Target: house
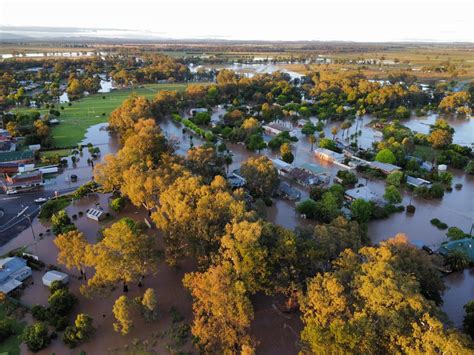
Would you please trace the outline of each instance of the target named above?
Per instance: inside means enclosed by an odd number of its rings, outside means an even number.
[[[16,149],[16,143],[10,140],[11,141],[4,140],[6,141],[0,141],[0,152],[6,152],[15,151]]]
[[[18,257],[8,257],[0,260],[0,292],[7,294],[19,287],[25,279],[32,275],[32,271],[30,267],[27,266],[27,262],[23,259]]]
[[[314,151],[315,155],[319,158],[326,161],[342,163],[343,162],[345,158],[344,154],[335,152],[331,150],[324,148],[316,148]]]
[[[42,278],[42,284],[48,287],[51,287],[51,284],[55,281],[59,281],[64,284],[67,284],[69,281],[69,276],[66,274],[55,270],[51,270],[51,271],[46,272]]]
[[[470,238],[463,238],[465,239],[456,240],[445,243],[437,250],[438,253],[444,256],[445,256],[452,250],[460,250],[466,253],[471,263],[473,263],[474,261],[474,239]]]
[[[380,171],[387,175],[395,171],[397,171],[401,169],[401,168],[392,164],[375,161],[371,162],[369,162],[369,166],[372,168]]]
[[[105,218],[105,214],[103,210],[92,208],[91,208],[86,211],[86,216],[91,219],[97,221],[99,221]]]
[[[20,173],[16,174],[11,177],[7,175],[4,180],[0,181],[0,183],[5,191],[11,190],[15,190],[30,189],[44,185],[42,173],[41,171],[29,171],[31,172]]]
[[[262,126],[263,129],[266,134],[271,135],[277,135],[284,132],[289,132],[289,136],[296,137],[297,133],[292,127],[291,125],[282,121],[276,121]]]
[[[279,175],[286,176],[290,173],[290,171],[294,169],[294,167],[290,164],[280,159],[270,159],[277,170]]]
[[[431,182],[420,178],[418,178],[411,176],[407,176],[407,178],[406,183],[411,186],[416,187],[424,186],[429,187],[432,185]]]
[[[289,172],[288,176],[289,178],[306,187],[308,187],[319,184],[320,183],[320,179],[314,174],[306,170],[299,168],[294,168]]]
[[[5,177],[6,174],[10,175],[15,174],[19,172],[19,168],[20,164],[16,163],[13,163],[8,162],[4,163],[0,163],[0,178]]]
[[[358,187],[351,189],[345,191],[344,196],[348,201],[352,202],[358,199],[361,199],[367,202],[372,202],[376,204],[384,204],[384,202],[378,195],[373,192],[366,186],[360,186],[362,187]]]
[[[16,151],[0,152],[0,163],[10,162],[11,163],[30,163],[34,162],[34,153],[30,150],[26,150],[22,151]]]
[[[246,180],[242,177],[233,173],[227,176],[227,180],[232,188],[240,188],[246,185]]]
[[[280,182],[280,184],[278,190],[278,195],[282,197],[291,201],[295,201],[300,199],[301,197],[301,193],[297,190],[293,188],[286,182]]]

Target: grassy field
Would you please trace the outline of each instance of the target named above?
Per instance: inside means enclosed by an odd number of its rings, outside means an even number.
[[[60,148],[74,146],[83,140],[86,132],[89,127],[100,123],[106,122],[109,114],[133,93],[151,98],[160,90],[184,90],[187,84],[183,83],[177,84],[149,84],[136,89],[115,90],[109,93],[95,94],[72,102],[72,106],[64,105],[64,110],[61,110],[61,115],[59,118],[60,123],[52,127],[52,135],[54,142],[54,146]],[[45,113],[46,109],[41,111]]]
[[[430,146],[419,145],[415,145],[415,150],[413,154],[414,156],[425,160],[430,162],[439,155],[440,151],[434,149]]]
[[[16,321],[15,320],[13,324],[15,335],[11,336],[5,341],[0,343],[0,354],[16,355],[20,355],[20,349],[19,347],[21,343],[20,337],[22,333],[25,323]],[[6,311],[3,305],[0,305],[0,319],[6,319]]]

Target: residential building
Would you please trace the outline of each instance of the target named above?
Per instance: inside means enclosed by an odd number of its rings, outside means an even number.
[[[284,132],[289,132],[289,136],[296,137],[297,134],[296,130],[293,129],[292,125],[286,122],[282,121],[275,121],[268,124],[262,126],[263,129],[266,134],[271,135],[277,135]]]
[[[292,165],[280,159],[270,159],[277,170],[279,175],[284,176],[288,176],[288,175],[294,168]]]
[[[470,238],[463,238],[465,239],[456,240],[445,243],[437,250],[439,254],[445,256],[452,250],[460,250],[466,253],[471,263],[474,263],[474,239]]]
[[[288,177],[289,178],[302,185],[306,187],[308,187],[322,183],[318,176],[304,169],[298,168],[294,168],[289,172]]]
[[[18,257],[8,257],[0,260],[0,292],[7,294],[14,290],[22,285],[22,281],[32,275],[32,271],[30,267],[27,266],[27,262],[23,259]]]
[[[369,162],[369,166],[372,168],[380,171],[387,175],[395,171],[397,171],[401,169],[401,168],[397,166],[392,164],[375,161],[371,162]]]
[[[12,176],[7,175],[3,180],[0,180],[0,185],[3,187],[4,191],[11,190],[22,190],[35,188],[44,185],[42,173],[41,171],[29,171],[31,172],[19,173]]]
[[[246,185],[246,180],[242,177],[233,173],[227,176],[227,180],[232,188],[240,188]]]
[[[0,152],[0,163],[10,162],[11,163],[23,163],[25,164],[34,162],[34,153],[30,150],[26,150],[24,151],[16,151]]]
[[[197,114],[198,113],[205,113],[203,112],[207,113],[208,112],[207,108],[192,108],[190,111],[190,115],[193,116]]]
[[[301,197],[301,193],[297,190],[293,188],[286,182],[282,181],[279,186],[278,190],[278,194],[283,198],[293,201],[299,200]]]
[[[362,187],[358,187],[351,189],[345,191],[344,196],[348,201],[352,202],[358,199],[362,199],[367,202],[372,202],[378,204],[383,204],[385,203],[382,198],[381,198],[376,194],[370,190],[367,186],[360,186]]]
[[[418,178],[411,176],[407,176],[407,178],[406,183],[411,186],[416,187],[424,186],[429,187],[432,185],[431,182],[420,178]]]
[[[342,163],[343,162],[345,158],[344,154],[335,152],[331,150],[324,148],[316,148],[314,151],[315,155],[319,158],[326,161]]]

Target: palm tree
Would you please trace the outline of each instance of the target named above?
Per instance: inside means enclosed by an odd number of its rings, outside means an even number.
[[[315,144],[317,140],[315,136],[314,135],[310,135],[309,137],[309,141],[311,144],[311,153],[313,150],[314,142]]]
[[[335,140],[335,137],[339,131],[339,128],[337,127],[333,127],[331,130],[331,132],[333,136],[333,140]]]

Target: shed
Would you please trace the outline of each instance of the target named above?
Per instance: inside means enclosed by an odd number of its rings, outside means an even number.
[[[95,209],[96,208],[91,208],[87,210],[86,215],[89,218],[96,221],[99,221],[106,217],[103,210]]]
[[[69,277],[67,274],[57,271],[53,270],[45,273],[43,277],[42,278],[42,284],[48,287],[51,287],[51,284],[55,281],[59,281],[63,283],[63,284],[67,284],[69,281]]]

